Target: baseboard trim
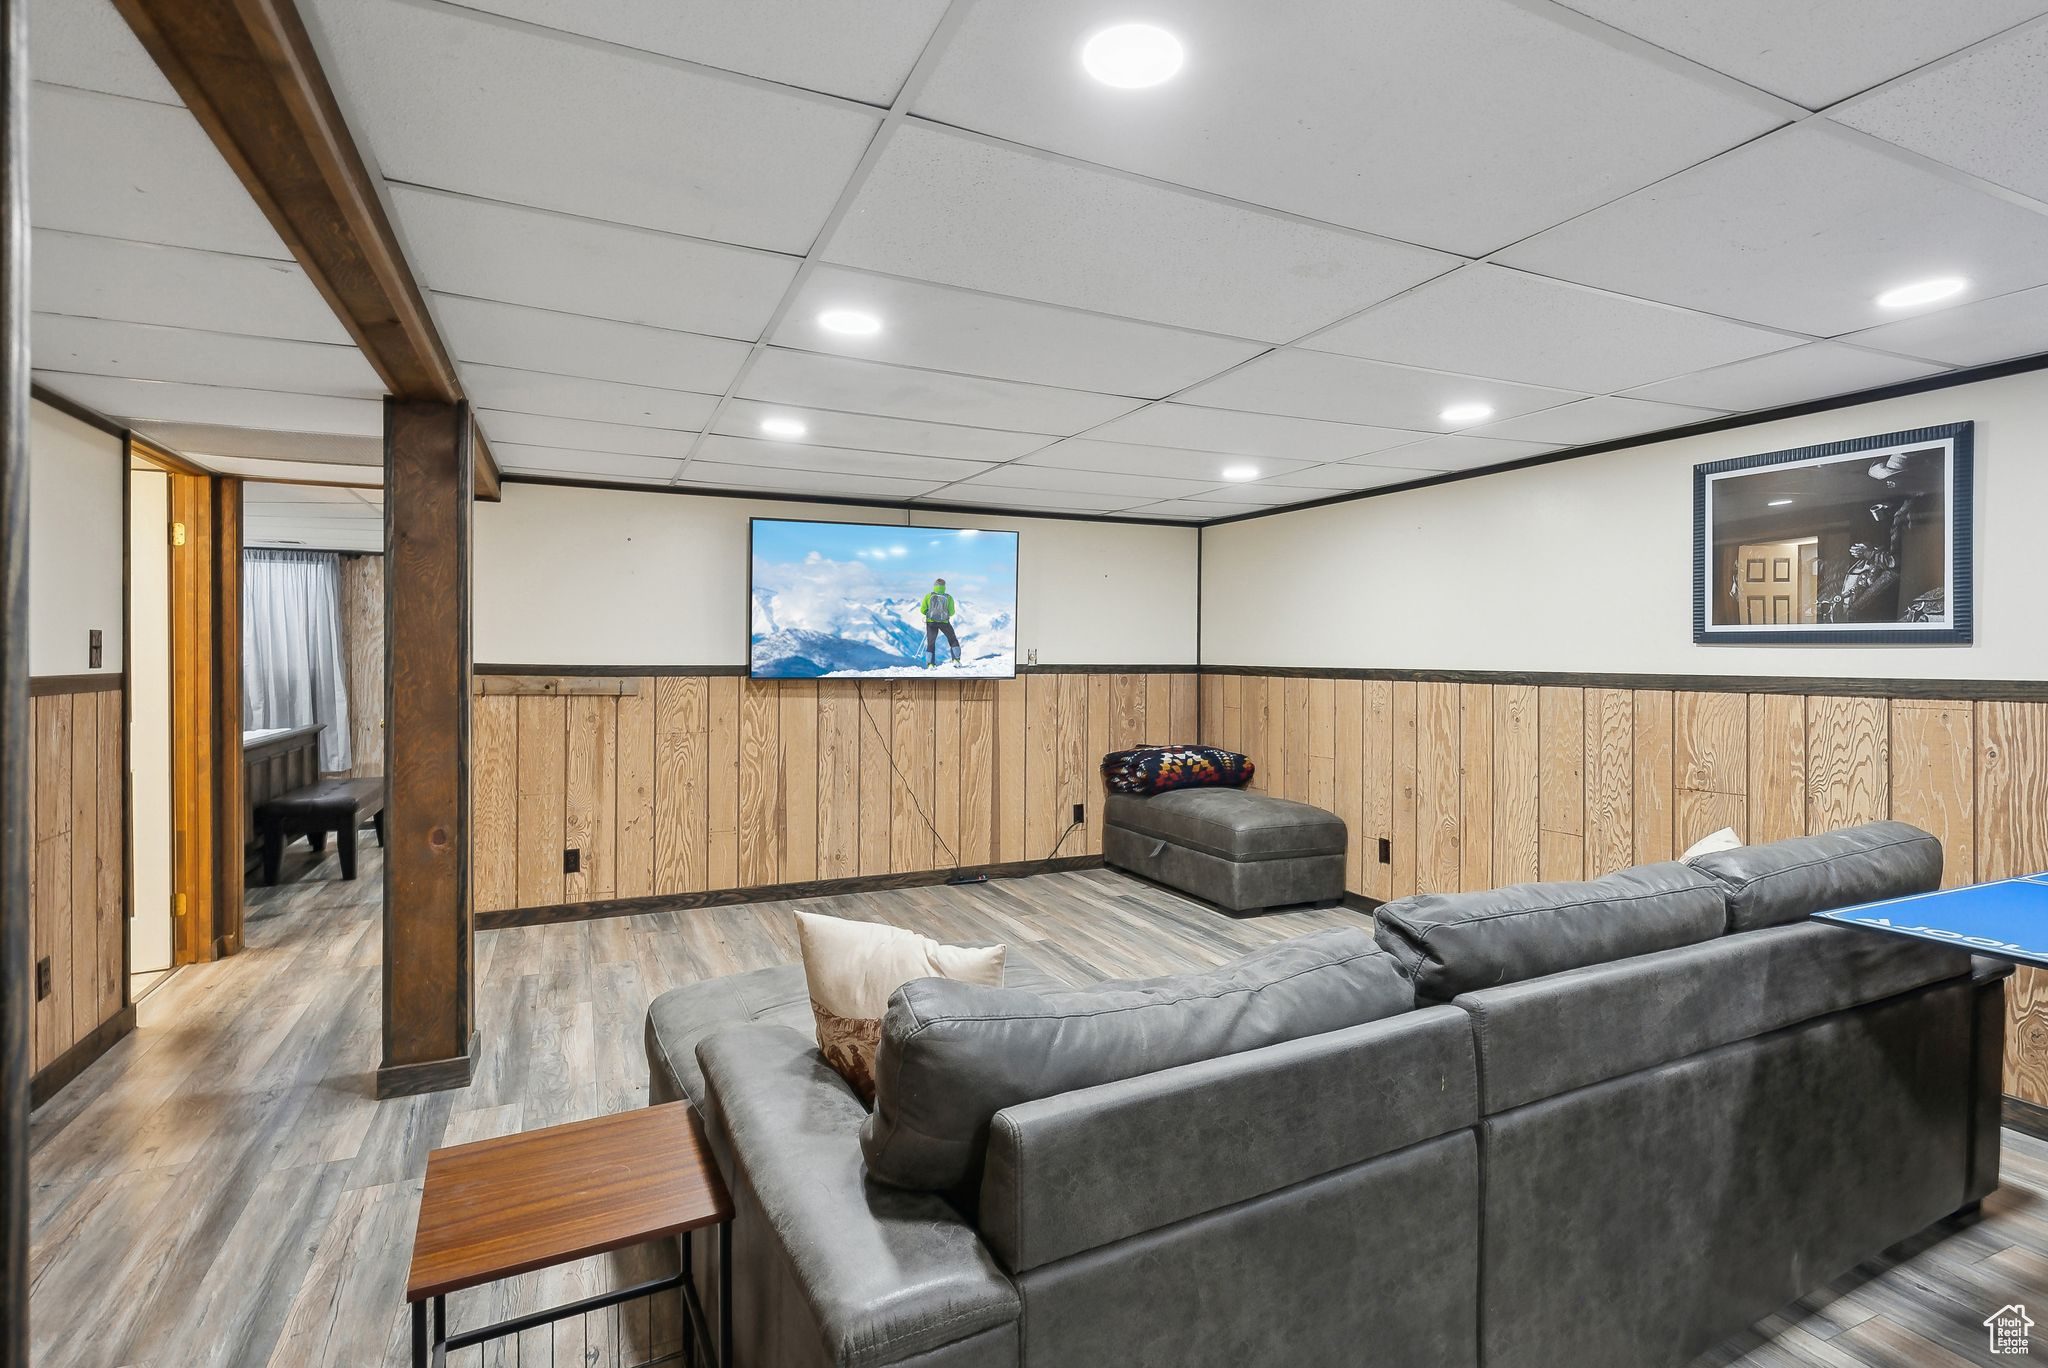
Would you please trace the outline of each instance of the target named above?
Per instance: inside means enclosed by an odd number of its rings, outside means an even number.
[[[967,867],[740,888],[478,912],[474,924],[479,931],[538,926],[643,914],[915,888],[943,884],[959,875],[1007,878],[1102,867],[1103,859],[1098,854],[1048,860],[1011,862]]]
[[[480,1035],[473,1031],[464,1054],[450,1058],[403,1064],[382,1064],[376,1072],[376,1096],[380,1100],[466,1087],[471,1082],[475,1062],[480,1052]]]
[[[101,1057],[116,1043],[136,1027],[136,1006],[130,1003],[60,1055],[31,1079],[30,1108],[40,1107]]]
[[[2037,1139],[2048,1140],[2048,1108],[2008,1095],[2001,1099],[2001,1122],[2003,1127],[2019,1131]]]

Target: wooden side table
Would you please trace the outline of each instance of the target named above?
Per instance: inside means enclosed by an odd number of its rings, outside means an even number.
[[[413,1310],[414,1368],[439,1368],[447,1353],[671,1289],[680,1289],[685,1308],[685,1357],[693,1361],[700,1340],[708,1363],[713,1354],[705,1313],[691,1277],[690,1241],[683,1240],[679,1273],[451,1336],[446,1331],[445,1297],[486,1283],[708,1226],[718,1227],[719,1296],[716,1362],[731,1364],[731,1200],[705,1141],[701,1121],[688,1102],[676,1102],[433,1151],[429,1157],[406,1293]]]

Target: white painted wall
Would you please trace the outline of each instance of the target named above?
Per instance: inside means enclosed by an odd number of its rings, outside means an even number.
[[[171,967],[172,950],[173,845],[170,618],[169,477],[160,470],[138,470],[130,473],[131,498],[130,755],[134,910],[131,926],[131,970],[140,973]]]
[[[31,403],[29,433],[30,475],[29,524],[30,672],[35,676],[89,674],[88,631],[96,627],[104,633],[101,673],[119,673],[123,664],[123,497],[126,468],[122,441],[41,403]]]
[[[474,659],[489,664],[606,665],[743,665],[747,658],[748,527],[752,516],[885,523],[906,521],[902,511],[660,493],[506,484],[502,503],[476,505],[473,611]],[[1198,536],[1192,528],[1110,524],[1089,520],[919,514],[909,520],[922,526],[970,526],[1019,532],[1019,659],[1035,648],[1042,664],[1188,665],[1195,661]]]
[[[1232,665],[1898,678],[2041,679],[2048,676],[2048,373],[2038,372],[1210,529],[1203,535],[1203,663]],[[1975,645],[1885,647],[1697,646],[1691,641],[1691,467],[1701,462],[1962,420],[1976,422]]]

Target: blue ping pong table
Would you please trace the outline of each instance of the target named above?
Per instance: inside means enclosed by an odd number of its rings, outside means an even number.
[[[1814,914],[1814,919],[1961,948],[1980,955],[2048,969],[2048,872],[1964,887],[1918,894]]]

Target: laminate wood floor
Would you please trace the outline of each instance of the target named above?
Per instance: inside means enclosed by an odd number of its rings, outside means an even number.
[[[469,1089],[377,1102],[380,854],[366,847],[359,880],[339,882],[333,858],[295,861],[291,884],[251,892],[244,954],[180,971],[139,1005],[139,1029],[38,1112],[33,1120],[32,1328],[37,1366],[180,1368],[225,1365],[370,1368],[409,1363],[402,1289],[427,1151],[438,1146],[641,1106],[646,1092],[641,1020],[649,999],[676,983],[796,959],[792,904],[766,904],[482,933],[478,949],[478,1012],[483,1054]],[[1940,1368],[1989,1362],[1982,1318],[2015,1300],[2048,1313],[2048,1144],[2007,1131],[2005,1185],[1971,1227],[1928,1232],[1703,1359],[1695,1368]],[[1212,964],[1260,943],[1359,918],[1339,910],[1235,921],[1113,872],[1083,871],[959,888],[938,887],[819,900],[817,910],[902,924],[946,940],[1006,940],[1073,982]],[[667,1347],[674,1329],[632,1306],[612,1317],[531,1334],[484,1359],[492,1366],[607,1364]],[[621,1253],[452,1300],[456,1328],[649,1276],[655,1255]]]

